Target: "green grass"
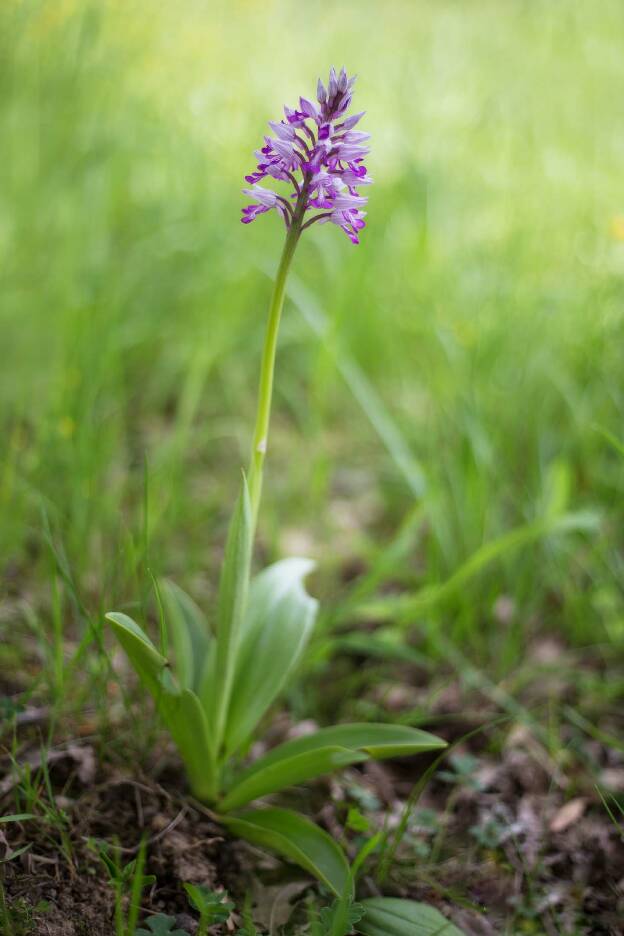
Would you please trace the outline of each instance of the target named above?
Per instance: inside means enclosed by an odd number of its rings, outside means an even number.
[[[182,16],[162,9],[145,24],[146,5],[21,3],[3,7],[0,125],[4,147],[1,199],[3,369],[0,378],[3,443],[0,479],[2,565],[28,580],[49,606],[67,599],[52,595],[41,511],[91,614],[146,588],[146,550],[151,565],[213,595],[204,571],[211,568],[248,445],[266,301],[283,231],[272,216],[246,230],[238,224],[240,178],[268,119],[334,59],[361,73],[358,92],[373,138],[370,226],[358,251],[327,228],[307,236],[296,262],[295,302],[287,311],[280,352],[274,440],[261,531],[268,554],[282,555],[284,528],[309,532],[328,567],[358,552],[374,561],[418,499],[424,518],[413,549],[395,571],[409,589],[441,584],[484,545],[518,527],[541,522],[548,510],[594,511],[602,518],[598,531],[544,538],[504,556],[451,600],[454,636],[483,648],[495,596],[510,594],[522,610],[507,636],[511,666],[531,615],[576,643],[623,640],[621,582],[621,461],[597,426],[619,438],[622,420],[621,342],[624,245],[616,236],[622,206],[617,102],[624,88],[624,72],[618,52],[624,19],[618,3],[455,4],[388,3],[382,21],[376,5],[344,3],[302,42],[302,16],[279,2],[266,12],[246,4],[216,5],[210,17],[200,4],[184,3]],[[46,624],[54,635],[68,614],[46,608]],[[310,327],[310,297],[325,318],[321,333]],[[227,67],[232,54],[250,69]]]
[[[360,73],[356,96],[373,137],[369,225],[357,250],[336,230],[313,230],[298,249],[280,344],[273,430],[259,530],[263,560],[305,550],[322,559],[317,588],[324,596],[324,639],[364,616],[402,624],[403,632],[418,639],[432,669],[442,660],[496,694],[500,678],[525,680],[525,648],[535,634],[555,634],[579,656],[614,661],[624,647],[624,468],[617,446],[624,436],[624,202],[621,188],[624,11],[618,0],[550,2],[349,0],[310,11],[309,5],[187,0],[174,4],[11,0],[0,7],[0,336],[0,635],[5,671],[26,666],[29,689],[62,708],[68,700],[95,705],[104,724],[110,668],[102,612],[151,602],[151,574],[172,576],[210,611],[229,512],[247,459],[266,306],[283,236],[278,219],[269,215],[246,229],[239,224],[240,188],[268,121],[335,63]],[[606,705],[617,705],[622,693],[596,680],[590,690]],[[500,597],[512,598],[514,611],[503,627],[492,610]],[[345,586],[347,567],[364,570]]]

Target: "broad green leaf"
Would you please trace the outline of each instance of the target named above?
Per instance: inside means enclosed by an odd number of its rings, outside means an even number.
[[[168,633],[171,638],[174,650],[176,674],[182,686],[198,691],[201,678],[213,641],[207,622],[201,610],[185,591],[169,580],[161,580],[159,584],[165,612],[165,619]]]
[[[321,775],[333,772],[349,765],[367,760],[368,755],[355,750],[333,745],[298,754],[275,762],[251,774],[233,787],[220,804],[219,808],[227,812],[240,807],[255,799]]]
[[[446,742],[432,734],[409,726],[369,723],[356,723],[336,726],[322,729],[317,732],[281,744],[256,761],[237,778],[237,788],[248,781],[253,777],[266,772],[268,768],[280,764],[284,764],[303,754],[315,752],[335,746],[363,754],[367,757],[378,759],[409,755],[432,750],[438,750],[446,747]]]
[[[247,811],[235,817],[231,816],[220,817],[222,821],[232,833],[254,844],[276,852],[296,863],[320,880],[339,897],[349,889],[349,867],[343,851],[329,835],[313,823],[293,811],[272,808]]]
[[[197,697],[191,690],[179,687],[172,674],[167,660],[157,650],[140,626],[124,613],[112,612],[105,616],[110,622],[117,638],[127,655],[141,681],[154,698],[158,711],[178,748],[187,768],[192,788],[197,796],[211,798],[214,794],[215,770],[209,732],[205,714]]]
[[[216,776],[212,747],[210,743],[210,731],[204,710],[197,696],[190,689],[183,689],[179,696],[165,696],[158,707],[185,762],[193,791],[199,799],[214,799],[216,791],[215,786]]]
[[[459,929],[434,908],[426,904],[397,898],[376,897],[360,901],[365,910],[364,916],[357,924],[357,931],[365,936],[465,936]]]
[[[148,636],[138,624],[126,614],[119,612],[108,612],[105,617],[112,624],[114,633],[129,659],[141,681],[154,697],[158,699],[167,684],[174,691],[175,685],[168,667],[168,661],[156,648]]]
[[[176,924],[175,918],[158,912],[155,916],[150,917],[145,921],[148,929],[140,928],[135,930],[134,936],[189,936],[188,931],[177,928],[174,928]]]
[[[226,731],[226,750],[231,754],[249,737],[259,720],[280,692],[299,661],[311,634],[318,607],[318,602],[306,593],[302,581],[315,565],[309,559],[291,558],[273,564],[255,577],[250,586],[247,610],[243,624],[243,631]]]
[[[211,682],[208,689],[210,703],[207,707],[208,711],[214,714],[215,738],[215,751],[219,750],[225,729],[237,662],[242,627],[247,604],[252,546],[253,526],[247,481],[243,476],[242,487],[230,525],[221,574],[217,610],[217,631],[216,650]]]

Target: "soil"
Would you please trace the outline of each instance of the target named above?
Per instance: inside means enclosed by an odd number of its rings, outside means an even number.
[[[294,792],[284,802],[301,806],[344,843],[352,856],[368,836],[388,823],[392,858],[382,876],[374,859],[361,884],[362,896],[379,893],[409,897],[434,904],[470,936],[525,933],[615,936],[624,932],[624,841],[615,803],[624,804],[624,756],[612,747],[569,731],[565,739],[572,752],[568,763],[552,755],[530,728],[514,720],[502,721],[492,701],[451,681],[438,696],[427,727],[457,744],[438,767],[419,798],[401,835],[394,840],[409,798],[431,758],[423,757],[369,764]],[[178,927],[193,935],[198,923],[182,886],[187,881],[228,893],[239,909],[251,893],[260,933],[268,930],[269,920],[289,922],[283,932],[306,932],[296,924],[304,919],[303,901],[316,887],[303,873],[228,837],[207,810],[189,797],[175,753],[160,740],[140,767],[132,751],[114,743],[109,751],[95,750],[94,740],[80,731],[71,743],[60,737],[41,765],[39,738],[47,711],[27,706],[17,714],[18,757],[50,810],[47,822],[0,824],[0,877],[16,936],[29,933],[56,936],[110,936],[114,931],[114,893],[94,841],[118,845],[123,865],[135,858],[142,837],[147,843],[145,872],[157,880],[143,891],[141,920],[160,912],[174,917]],[[0,807],[4,813],[29,810],[28,797],[15,798],[15,776],[6,755],[0,761]],[[385,702],[397,718],[414,703],[415,674],[404,669]],[[301,730],[284,716],[273,721],[270,744]],[[235,933],[238,915],[211,933]],[[595,782],[616,812],[610,817]],[[4,733],[2,753],[7,754],[10,734]]]
[[[147,843],[146,875],[154,875],[157,882],[143,892],[142,907],[145,914],[164,913],[177,917],[178,924],[192,933],[196,928],[181,882],[188,882],[216,889],[238,890],[241,869],[236,855],[241,846],[224,840],[223,832],[210,817],[175,790],[175,782],[168,789],[141,776],[125,775],[108,765],[97,768],[97,775],[79,780],[75,755],[80,751],[87,762],[94,752],[87,746],[77,747],[50,766],[50,777],[57,794],[54,799],[62,818],[51,818],[49,832],[30,840],[28,823],[23,823],[23,839],[33,843],[27,852],[4,865],[4,889],[9,906],[22,906],[24,918],[29,920],[29,932],[51,936],[110,936],[113,932],[114,895],[106,870],[97,853],[96,840],[116,845],[122,866],[135,859],[142,837]],[[20,847],[20,840],[14,833],[9,837],[13,851]]]

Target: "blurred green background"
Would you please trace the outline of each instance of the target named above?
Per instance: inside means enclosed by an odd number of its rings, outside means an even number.
[[[5,0],[0,7],[0,222],[2,366],[0,370],[0,548],[4,641],[20,626],[40,628],[83,612],[93,618],[150,590],[146,569],[171,575],[200,599],[210,603],[223,535],[250,440],[266,305],[284,233],[278,218],[270,214],[246,229],[240,225],[241,188],[267,124],[337,65],[359,74],[356,103],[372,136],[369,224],[357,249],[335,228],[312,229],[299,248],[280,343],[273,432],[260,525],[262,559],[303,551],[321,558],[319,585],[331,610],[349,599],[346,580],[364,576],[363,600],[412,595],[445,582],[475,556],[479,574],[461,577],[429,613],[456,641],[495,670],[513,669],[532,635],[551,633],[574,645],[620,648],[624,642],[623,461],[604,433],[624,437],[624,199],[623,192],[624,8],[619,0],[436,0],[355,0],[315,5],[269,0],[54,2]],[[60,594],[55,564],[72,584]]]

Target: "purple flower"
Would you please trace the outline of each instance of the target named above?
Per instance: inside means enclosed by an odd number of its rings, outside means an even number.
[[[352,102],[354,77],[348,78],[344,67],[338,75],[332,66],[327,89],[319,79],[317,90],[317,104],[301,96],[297,108],[284,107],[285,119],[279,122],[269,122],[269,126],[274,135],[265,137],[265,145],[255,153],[258,164],[256,170],[244,178],[252,186],[242,191],[256,202],[242,209],[242,223],[248,223],[274,208],[281,214],[288,229],[295,229],[298,233],[317,221],[321,223],[332,222],[341,228],[355,245],[359,243],[358,234],[365,226],[363,207],[367,204],[367,197],[359,193],[358,187],[372,184],[363,160],[369,152],[367,145],[369,134],[354,130],[365,112],[344,117]],[[289,184],[284,196],[257,184],[267,177]]]
[[[247,188],[243,189],[243,193],[255,199],[258,203],[247,206],[242,209],[243,216],[241,220],[246,224],[254,220],[257,216],[270,210],[273,208],[277,208],[284,218],[287,218],[290,206],[286,200],[271,190],[266,189],[259,184],[255,184],[252,188]]]

